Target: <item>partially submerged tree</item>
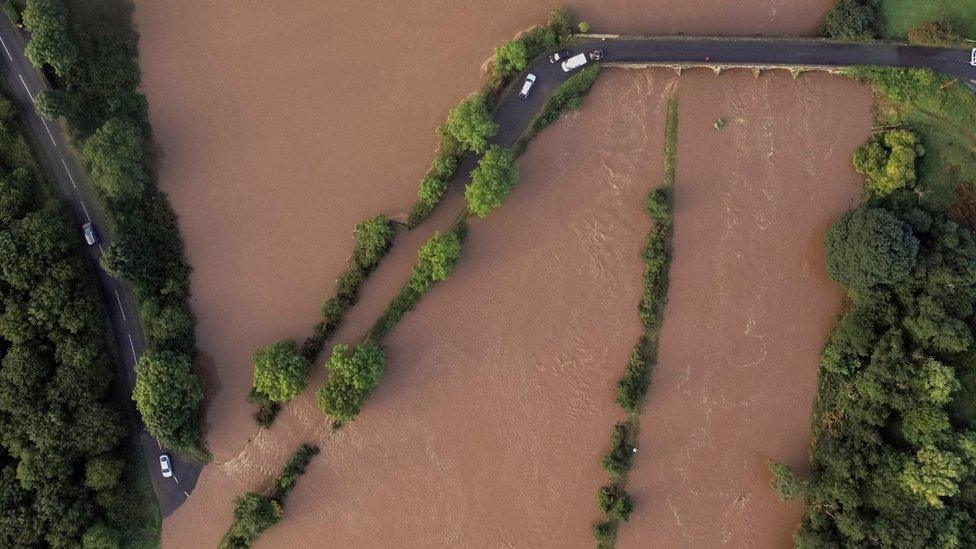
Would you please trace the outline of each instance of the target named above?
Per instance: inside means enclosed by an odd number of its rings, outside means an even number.
[[[465,196],[469,211],[484,219],[494,209],[501,205],[517,182],[519,174],[519,169],[515,162],[514,156],[510,150],[495,145],[490,148],[479,161],[478,165],[471,174],[471,181],[465,189]]]

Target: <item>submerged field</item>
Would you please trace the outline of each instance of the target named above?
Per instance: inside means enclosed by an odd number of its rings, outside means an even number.
[[[467,10],[447,2],[403,8],[377,5],[342,7],[266,3],[241,11],[229,0],[186,8],[169,0],[137,3],[145,84],[161,154],[160,179],[179,214],[192,266],[193,305],[207,382],[206,434],[215,457],[186,504],[163,523],[164,547],[213,547],[230,522],[234,496],[265,484],[300,442],[316,442],[323,450],[289,499],[285,519],[261,539],[259,546],[298,546],[324,539],[341,546],[445,545],[592,546],[589,528],[598,515],[593,496],[604,479],[599,463],[611,424],[619,418],[613,388],[641,328],[635,313],[642,267],[638,256],[647,228],[642,196],[660,181],[665,100],[675,85],[681,95],[674,299],[666,314],[665,335],[706,316],[682,295],[729,290],[698,283],[688,258],[706,257],[720,234],[734,243],[714,268],[756,267],[757,282],[740,272],[744,294],[722,293],[733,301],[787,293],[797,309],[790,325],[785,304],[747,311],[756,321],[793,326],[803,337],[803,349],[792,349],[792,331],[767,341],[777,393],[725,373],[715,356],[698,359],[705,385],[682,385],[679,371],[692,363],[675,353],[728,347],[730,363],[749,360],[745,341],[729,346],[741,317],[698,334],[693,344],[664,348],[643,424],[642,449],[630,481],[638,509],[621,531],[621,544],[669,539],[663,520],[672,502],[656,484],[680,463],[744,473],[743,485],[773,518],[749,542],[780,544],[795,526],[798,509],[773,502],[759,468],[780,449],[804,463],[818,348],[839,308],[839,291],[825,282],[819,258],[820,233],[858,191],[847,159],[870,127],[869,94],[849,81],[814,74],[792,81],[787,73],[708,75],[694,72],[677,80],[671,72],[606,71],[582,111],[543,133],[522,159],[523,177],[507,203],[486,222],[473,222],[455,278],[434,290],[389,336],[387,375],[357,421],[332,434],[309,392],[287,407],[270,430],[259,430],[244,399],[251,383],[250,353],[281,337],[304,338],[351,249],[353,224],[376,213],[405,215],[436,145],[434,130],[452,104],[478,86],[479,66],[496,44],[543,18],[551,4],[502,2]],[[712,18],[679,2],[616,2],[576,10],[596,31],[814,34],[830,2],[707,2]],[[742,440],[718,440],[738,461],[729,465],[714,453],[680,454],[688,429],[712,429],[706,421],[668,431],[658,417],[694,411],[689,395],[754,403],[728,415],[755,427],[757,413],[791,420],[769,439],[751,431]],[[363,297],[336,341],[358,341],[407,275],[417,248],[435,227],[447,224],[462,202],[454,191],[426,226],[400,235],[390,256],[363,288]],[[755,236],[747,217],[766,208],[797,226]],[[727,225],[718,197],[732,198],[741,223]],[[698,522],[692,533],[707,541],[713,524]],[[730,121],[724,133],[711,128],[717,115]],[[801,273],[785,266],[790,258],[803,260]],[[311,388],[325,376],[316,362]],[[706,507],[712,513],[724,500],[713,496]],[[746,245],[761,235],[769,246]]]

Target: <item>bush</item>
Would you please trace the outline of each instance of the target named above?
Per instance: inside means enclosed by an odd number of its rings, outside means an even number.
[[[351,354],[347,344],[337,344],[333,349],[328,366],[330,374],[325,384],[317,394],[318,405],[323,412],[338,422],[345,422],[354,419],[383,374],[386,359],[385,354],[379,346],[371,343],[365,343],[357,346]]]
[[[601,68],[600,64],[586,68],[571,76],[556,89],[541,112],[534,118],[531,124],[532,131],[538,132],[557,120],[561,111],[567,107],[577,111],[580,107],[583,100],[600,74]]]
[[[874,0],[838,0],[835,6],[828,14],[822,28],[822,34],[829,38],[845,40],[869,40],[875,38],[879,33],[879,17],[876,10],[876,4]]]
[[[611,547],[616,537],[617,529],[617,523],[613,521],[602,521],[594,525],[593,530],[594,537],[600,545],[600,547],[608,546]]]
[[[877,284],[894,284],[904,280],[915,266],[920,243],[913,234],[911,227],[884,209],[863,206],[841,216],[826,233],[827,272],[833,279],[850,290],[865,290]]]
[[[193,375],[190,361],[186,356],[167,351],[159,352],[147,351],[140,357],[135,369],[136,379],[133,398],[147,428],[162,444],[179,449],[185,449],[195,446],[199,441],[198,418],[198,407],[203,395],[199,379]]]
[[[631,468],[636,449],[634,445],[636,437],[636,433],[633,424],[624,422],[616,424],[611,434],[610,451],[602,459],[602,467],[613,480],[620,480]]]
[[[248,492],[235,500],[234,519],[231,528],[221,541],[219,548],[246,548],[266,530],[279,522],[283,516],[283,509],[280,503],[270,497],[254,492]]]
[[[465,150],[480,153],[484,152],[488,146],[488,140],[496,133],[497,125],[493,120],[485,96],[479,94],[467,98],[451,110],[447,122],[442,128],[442,132],[449,136]]]
[[[643,355],[642,344],[638,344],[632,353],[624,376],[618,383],[618,393],[616,401],[628,414],[635,416],[639,413],[651,381],[649,360]]]
[[[357,224],[354,233],[354,260],[362,270],[367,271],[373,269],[386,254],[392,244],[395,234],[390,221],[385,215],[380,214],[375,217]]]
[[[479,161],[477,166],[471,174],[471,181],[465,189],[465,196],[469,211],[485,219],[491,211],[501,205],[510,192],[511,188],[517,183],[519,171],[511,151],[495,145],[490,148]]]
[[[578,27],[580,33],[587,34],[591,30],[590,27],[589,23],[585,22],[579,22]]]
[[[963,42],[963,38],[959,32],[954,27],[951,22],[943,20],[938,20],[918,24],[914,26],[907,31],[907,36],[909,43],[918,45],[931,46],[952,46]]]
[[[298,347],[292,339],[282,340],[256,351],[253,356],[252,361],[254,367],[253,384],[256,391],[267,396],[271,401],[281,403],[287,402],[299,394],[307,385],[309,370],[309,361],[301,355]]]
[[[247,397],[247,401],[258,406],[258,410],[253,416],[260,427],[270,427],[281,408],[280,404],[271,400],[270,398],[252,387]]]
[[[614,520],[628,521],[633,508],[632,500],[628,494],[617,485],[603,486],[598,493],[597,503],[600,510]]]
[[[448,280],[460,258],[461,240],[457,233],[453,231],[445,234],[435,231],[434,235],[422,246],[418,253],[419,261],[413,271],[412,280],[418,283],[419,288],[425,291],[435,282]]]
[[[313,457],[319,453],[319,447],[308,444],[303,444],[295,453],[275,481],[272,493],[272,498],[281,502],[294,487],[299,477],[304,474]]]
[[[770,484],[782,501],[790,501],[804,495],[804,486],[802,482],[798,480],[792,470],[783,464],[772,462],[766,462],[773,477]]]
[[[673,201],[672,195],[673,191],[671,187],[664,186],[656,189],[649,193],[645,201],[645,208],[648,215],[655,223],[670,223],[672,215]]]
[[[890,130],[872,136],[867,143],[853,153],[853,165],[859,173],[866,175],[865,188],[870,196],[881,197],[901,188],[913,187],[916,181],[916,158],[924,154],[924,150],[915,134],[906,130]]]
[[[939,77],[934,71],[924,68],[900,69],[887,67],[857,66],[846,69],[846,75],[859,80],[871,82],[880,91],[895,101],[903,102],[912,100],[923,91],[938,85]]]

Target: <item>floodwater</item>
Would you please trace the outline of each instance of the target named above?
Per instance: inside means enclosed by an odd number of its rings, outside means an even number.
[[[389,371],[359,420],[332,434],[311,399],[324,378],[319,360],[308,392],[285,409],[271,430],[259,430],[244,399],[251,382],[250,356],[255,348],[283,337],[304,338],[317,320],[318,308],[351,251],[353,224],[380,211],[395,217],[406,214],[437,142],[434,130],[454,103],[478,87],[481,65],[497,44],[546,17],[555,2],[433,0],[420,3],[266,2],[135,0],[145,88],[160,153],[160,182],[174,204],[185,237],[206,389],[205,430],[215,461],[205,468],[188,502],[162,524],[165,547],[213,547],[230,522],[234,496],[263,486],[301,442],[317,442],[324,450],[289,498],[285,520],[261,539],[260,546],[590,546],[596,487],[604,481],[597,461],[619,412],[613,403],[613,388],[639,330],[636,313],[641,268],[637,257],[648,225],[640,209],[644,193],[659,180],[664,98],[675,78],[670,72],[607,72],[581,113],[545,132],[522,160],[523,180],[506,205],[485,222],[475,222],[455,278],[435,289],[388,337]],[[613,0],[596,4],[580,0],[567,4],[597,32],[813,34],[833,0],[665,1]],[[399,235],[393,252],[364,288],[364,296],[336,340],[356,341],[405,279],[418,247],[435,227],[446,226],[462,202],[457,188],[421,230]],[[779,91],[775,120],[830,114],[804,105],[822,91],[850,85],[820,81],[804,101]],[[793,149],[798,162],[845,163],[851,149],[834,141],[834,151]],[[700,83],[701,95],[752,97],[737,87],[713,87],[731,77]],[[816,140],[794,128],[781,139]],[[844,125],[850,119],[834,117],[814,123]],[[632,522],[623,529],[648,532]]]
[[[618,547],[792,547],[791,536],[800,522],[801,503],[782,504],[770,487],[766,460],[784,462],[802,474],[807,467],[812,401],[816,393],[818,354],[840,309],[842,290],[826,278],[822,237],[826,229],[858,196],[860,178],[850,166],[850,152],[868,138],[872,118],[870,92],[849,80],[813,72],[794,80],[783,70],[757,78],[742,70],[716,76],[702,70],[684,74],[680,82],[674,259],[671,267],[669,296],[651,390],[641,418],[640,447],[628,488],[635,497],[635,513],[621,531]],[[721,133],[711,127],[720,116],[729,122]]]

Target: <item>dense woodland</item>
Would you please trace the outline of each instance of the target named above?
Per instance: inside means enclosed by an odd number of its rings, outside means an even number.
[[[112,395],[113,365],[107,352],[104,313],[92,283],[93,274],[81,255],[81,237],[58,202],[49,195],[18,128],[11,100],[0,98],[0,510],[0,547],[36,545],[112,547],[158,522],[158,511],[145,507],[153,497],[147,485],[136,485],[140,463],[129,436],[136,430]]]

